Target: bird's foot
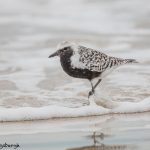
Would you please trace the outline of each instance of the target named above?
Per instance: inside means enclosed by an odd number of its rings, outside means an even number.
[[[93,106],[97,106],[97,104],[96,104],[93,96],[91,95],[94,95],[95,91],[94,90],[90,90],[92,91],[89,91],[88,97],[89,103],[89,105]],[[91,96],[92,96],[92,97],[91,98]]]
[[[94,90],[90,91],[89,90],[88,98],[94,94]]]

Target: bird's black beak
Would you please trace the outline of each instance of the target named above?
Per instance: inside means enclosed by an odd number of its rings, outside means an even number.
[[[58,52],[56,52],[52,54],[47,58],[49,58],[53,57],[58,56]]]

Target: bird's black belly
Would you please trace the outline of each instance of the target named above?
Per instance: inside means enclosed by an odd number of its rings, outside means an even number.
[[[66,53],[66,54],[61,56],[60,59],[61,64],[64,71],[69,75],[76,78],[83,78],[88,79],[90,80],[99,76],[100,74],[100,72],[96,72],[88,70],[89,69],[74,68],[71,66],[71,62],[70,57],[73,55],[70,53]]]

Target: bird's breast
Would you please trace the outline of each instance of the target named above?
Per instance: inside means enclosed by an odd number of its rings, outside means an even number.
[[[101,74],[98,72],[91,71],[87,69],[78,68],[76,67],[72,67],[71,62],[71,56],[73,55],[65,54],[67,55],[62,55],[60,58],[61,65],[64,71],[69,75],[76,78],[83,78],[91,80],[92,79],[99,76]]]

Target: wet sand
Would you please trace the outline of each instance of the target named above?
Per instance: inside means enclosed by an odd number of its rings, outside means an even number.
[[[38,150],[43,149],[48,150],[109,150],[149,150],[150,144],[150,113],[146,113],[130,114],[122,114],[118,115],[116,114],[112,115],[96,116],[91,117],[69,118],[65,118],[46,120],[33,121],[11,122],[6,122],[0,123],[0,135],[1,143],[19,143],[21,149]]]

